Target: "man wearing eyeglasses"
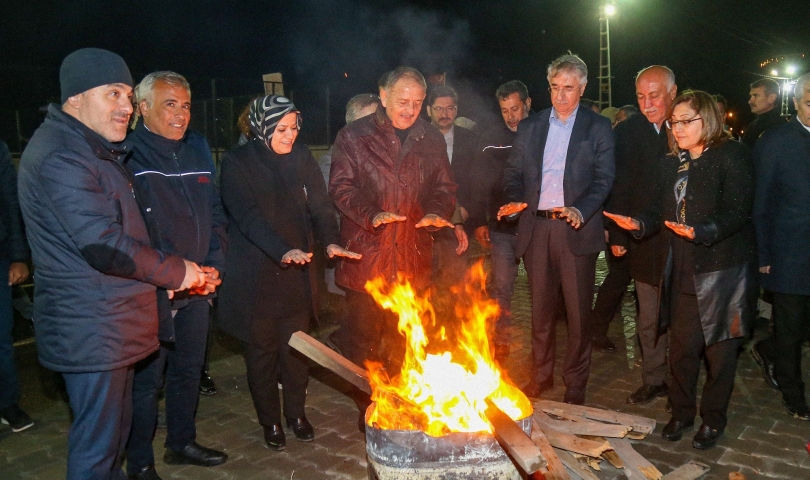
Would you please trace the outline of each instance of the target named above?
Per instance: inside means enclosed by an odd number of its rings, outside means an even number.
[[[612,186],[614,174],[614,143],[610,120],[579,104],[587,83],[587,65],[577,56],[569,53],[554,60],[547,68],[552,107],[520,122],[504,178],[504,194],[507,201],[498,211],[498,219],[519,214],[516,255],[523,256],[528,274],[532,297],[532,367],[529,384],[523,389],[527,396],[536,397],[552,387],[555,352],[555,331],[557,320],[566,317],[568,325],[567,353],[562,377],[567,388],[564,398],[566,403],[583,404],[590,365],[591,345],[587,324],[591,310],[597,256],[605,247],[601,208]]]
[[[635,81],[638,105],[643,115],[636,115],[618,125],[615,129],[615,143],[616,177],[606,207],[607,211],[634,217],[646,210],[650,201],[654,197],[656,173],[661,159],[668,149],[665,120],[677,92],[674,73],[665,66],[654,65],[639,71]],[[665,381],[668,370],[667,359],[668,336],[657,337],[658,284],[662,275],[660,257],[665,236],[660,233],[638,240],[609,220],[608,224],[610,253],[615,258],[625,257],[629,275],[635,282],[635,289],[638,300],[638,310],[636,318],[636,330],[643,355],[642,378],[643,384],[627,398],[627,404],[644,404],[669,393]],[[605,336],[609,319],[595,310],[593,320],[595,343]]]
[[[427,112],[431,120],[431,124],[443,134],[446,143],[451,172],[458,187],[456,194],[457,199],[456,208],[451,221],[454,225],[454,230],[442,229],[433,233],[434,242],[433,249],[433,282],[443,290],[462,281],[467,268],[467,260],[468,236],[464,225],[469,215],[467,209],[471,202],[469,198],[472,178],[471,171],[478,136],[471,131],[455,125],[458,109],[458,95],[453,88],[442,85],[432,89],[428,96]]]

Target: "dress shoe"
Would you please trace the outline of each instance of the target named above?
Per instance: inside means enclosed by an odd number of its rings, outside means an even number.
[[[594,349],[603,351],[612,352],[616,350],[616,345],[606,336],[596,336],[592,338],[592,345]]]
[[[132,474],[128,475],[128,480],[162,480],[160,476],[157,473],[154,465],[149,465],[142,468],[136,474]]]
[[[626,403],[633,405],[647,403],[659,397],[663,397],[668,395],[668,388],[666,384],[658,385],[653,385],[645,384],[640,387],[632,394],[627,398]]]
[[[264,438],[269,448],[278,451],[283,451],[286,447],[286,438],[281,424],[277,423],[269,427],[264,427]]]
[[[662,436],[665,440],[672,441],[677,441],[681,439],[684,432],[690,429],[694,426],[694,419],[687,421],[680,421],[672,417],[662,431]]]
[[[751,354],[757,363],[761,368],[763,377],[767,385],[773,389],[778,390],[778,384],[776,380],[774,363],[770,357],[766,353],[762,339],[761,341],[756,342],[751,349]]]
[[[218,392],[216,385],[206,370],[202,374],[200,381],[199,390],[201,395],[210,396],[217,394]]]
[[[287,427],[292,429],[296,439],[303,442],[311,442],[314,438],[314,429],[306,417],[298,417],[300,418],[287,419]]]
[[[704,423],[699,427],[698,431],[693,438],[692,446],[697,449],[706,450],[714,447],[722,433],[722,430],[713,429]]]
[[[229,456],[223,452],[201,446],[195,442],[193,442],[177,452],[168,447],[163,459],[164,463],[172,465],[183,465],[181,464],[204,466],[208,467],[223,464]]]
[[[585,394],[586,390],[585,387],[568,387],[564,395],[563,401],[568,404],[577,405],[583,405],[585,402]]]
[[[525,395],[530,398],[539,398],[542,393],[552,388],[553,386],[553,378],[550,378],[545,381],[538,384],[531,380],[522,390]]]
[[[783,398],[783,404],[786,408],[788,413],[797,419],[805,421],[810,421],[810,409],[805,401],[801,401],[794,404],[788,404]]]

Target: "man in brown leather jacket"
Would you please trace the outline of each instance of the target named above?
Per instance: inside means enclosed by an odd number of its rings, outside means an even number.
[[[448,221],[454,211],[456,186],[452,180],[444,138],[437,129],[419,117],[426,90],[425,78],[414,68],[400,67],[388,74],[380,90],[381,107],[373,114],[349,124],[338,133],[333,149],[329,192],[340,212],[342,246],[363,255],[359,260],[342,259],[336,267],[336,282],[347,291],[347,316],[327,342],[359,366],[366,360],[381,361],[393,375],[398,370],[404,341],[396,330],[396,318],[378,306],[364,288],[367,281],[380,277],[394,283],[400,275],[418,290],[424,289],[430,281],[432,256],[432,239],[428,229],[454,226]]]

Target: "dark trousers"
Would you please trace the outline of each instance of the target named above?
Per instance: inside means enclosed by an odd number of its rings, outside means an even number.
[[[136,364],[133,386],[133,424],[127,449],[127,472],[134,475],[142,468],[155,463],[152,443],[156,427],[158,406],[158,392],[163,383],[163,372],[166,371],[165,393],[167,432],[165,446],[177,452],[196,440],[195,417],[199,393],[200,372],[203,366],[207,339],[210,306],[207,301],[195,301],[176,311],[174,318],[175,342],[162,343],[159,351]]]
[[[496,325],[494,343],[508,346],[511,342],[511,334],[512,318],[511,303],[514,290],[514,282],[518,272],[519,262],[515,253],[516,235],[492,231],[490,233],[492,246],[491,253],[491,270],[487,287],[492,298],[499,302],[500,312]]]
[[[8,275],[10,264],[9,259],[1,259],[0,264],[0,410],[15,404],[20,400],[20,389],[17,376],[12,332],[14,324],[14,315],[12,299],[12,290],[8,283]]]
[[[332,339],[347,359],[363,368],[366,360],[381,362],[388,368],[389,374],[393,375],[392,370],[398,371],[404,354],[405,340],[397,331],[398,316],[381,308],[368,293],[347,289],[346,294],[346,309],[347,313],[341,321],[341,327],[332,335]]]
[[[126,445],[132,420],[132,390],[134,370],[133,365],[109,371],[85,373],[63,373],[73,417],[68,437],[67,480],[88,480],[127,479],[121,467],[121,461]]]
[[[524,256],[532,298],[532,348],[533,368],[531,377],[534,382],[540,384],[553,378],[555,354],[556,324],[559,319],[567,318],[568,330],[567,351],[563,374],[564,384],[570,388],[584,388],[588,381],[591,352],[591,340],[587,323],[591,312],[595,275],[595,266],[598,253],[580,256],[571,253],[567,240],[568,229],[572,228],[564,221],[536,217],[530,245]]]
[[[609,325],[616,313],[631,281],[630,271],[626,256],[615,257],[608,248],[605,254],[608,269],[608,273],[598,290],[596,300],[591,317],[591,325],[592,337],[601,338],[607,335]]]
[[[698,309],[697,299],[695,295],[673,292],[673,313],[670,328],[670,372],[671,376],[669,394],[673,409],[673,418],[684,422],[694,419],[696,414],[697,392],[697,384],[701,366],[704,356],[707,364],[707,373],[701,397],[700,414],[703,422],[712,428],[723,431],[727,423],[727,410],[734,383],[739,350],[744,338],[729,339],[706,346]]]
[[[789,406],[802,405],[806,402],[804,393],[805,385],[802,379],[801,364],[801,346],[810,336],[810,296],[773,293],[773,311],[774,335],[771,341],[776,379],[785,401]]]
[[[458,246],[458,241],[453,228],[443,228],[433,233],[433,239],[432,278],[434,286],[438,287],[441,294],[448,295],[450,287],[459,284],[463,282],[468,269],[468,259],[467,250],[460,255],[455,252]]]
[[[305,417],[304,409],[308,379],[308,368],[304,358],[298,354],[294,354],[288,343],[293,333],[300,331],[308,332],[310,316],[308,312],[281,319],[268,318],[252,320],[250,328],[250,340],[246,345],[246,360],[248,384],[260,424],[265,428],[280,423],[281,407],[277,383],[280,379],[282,386],[284,416],[289,419]]]

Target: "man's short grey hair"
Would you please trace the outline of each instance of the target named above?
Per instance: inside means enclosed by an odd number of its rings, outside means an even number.
[[[385,80],[384,88],[386,92],[390,92],[394,85],[401,79],[409,79],[419,83],[424,90],[427,90],[427,85],[424,76],[417,70],[413,68],[404,66],[401,66],[390,72]]]
[[[362,117],[361,116],[360,111],[371,105],[380,105],[380,99],[378,95],[367,93],[363,94],[360,94],[353,97],[347,102],[345,119],[347,124],[348,124]]]
[[[588,72],[587,67],[583,60],[578,56],[570,52],[557,58],[548,65],[547,71],[549,84],[551,83],[551,79],[563,72],[574,73],[579,77],[580,85],[587,83],[587,78]]]
[[[750,84],[750,88],[753,89],[763,87],[765,92],[766,96],[773,95],[779,95],[780,91],[779,84],[775,80],[768,78],[762,78]]]
[[[676,78],[674,72],[669,68],[665,66],[661,65],[652,65],[643,69],[638,72],[635,78],[636,83],[638,83],[638,80],[641,76],[643,74],[651,69],[662,70],[665,75],[666,84],[665,86],[667,91],[671,89],[676,83]]]
[[[797,79],[797,83],[794,87],[794,97],[797,99],[801,99],[808,90],[810,90],[810,73],[806,73]]]
[[[618,111],[622,111],[625,112],[626,116],[629,117],[638,113],[639,113],[639,111],[637,107],[633,105],[629,104],[618,108]]]
[[[191,96],[190,86],[186,79],[181,75],[175,72],[169,71],[159,71],[148,74],[134,89],[135,102],[137,104],[145,100],[151,108],[153,101],[154,84],[159,81],[175,87],[181,87],[185,89],[187,93]]]

